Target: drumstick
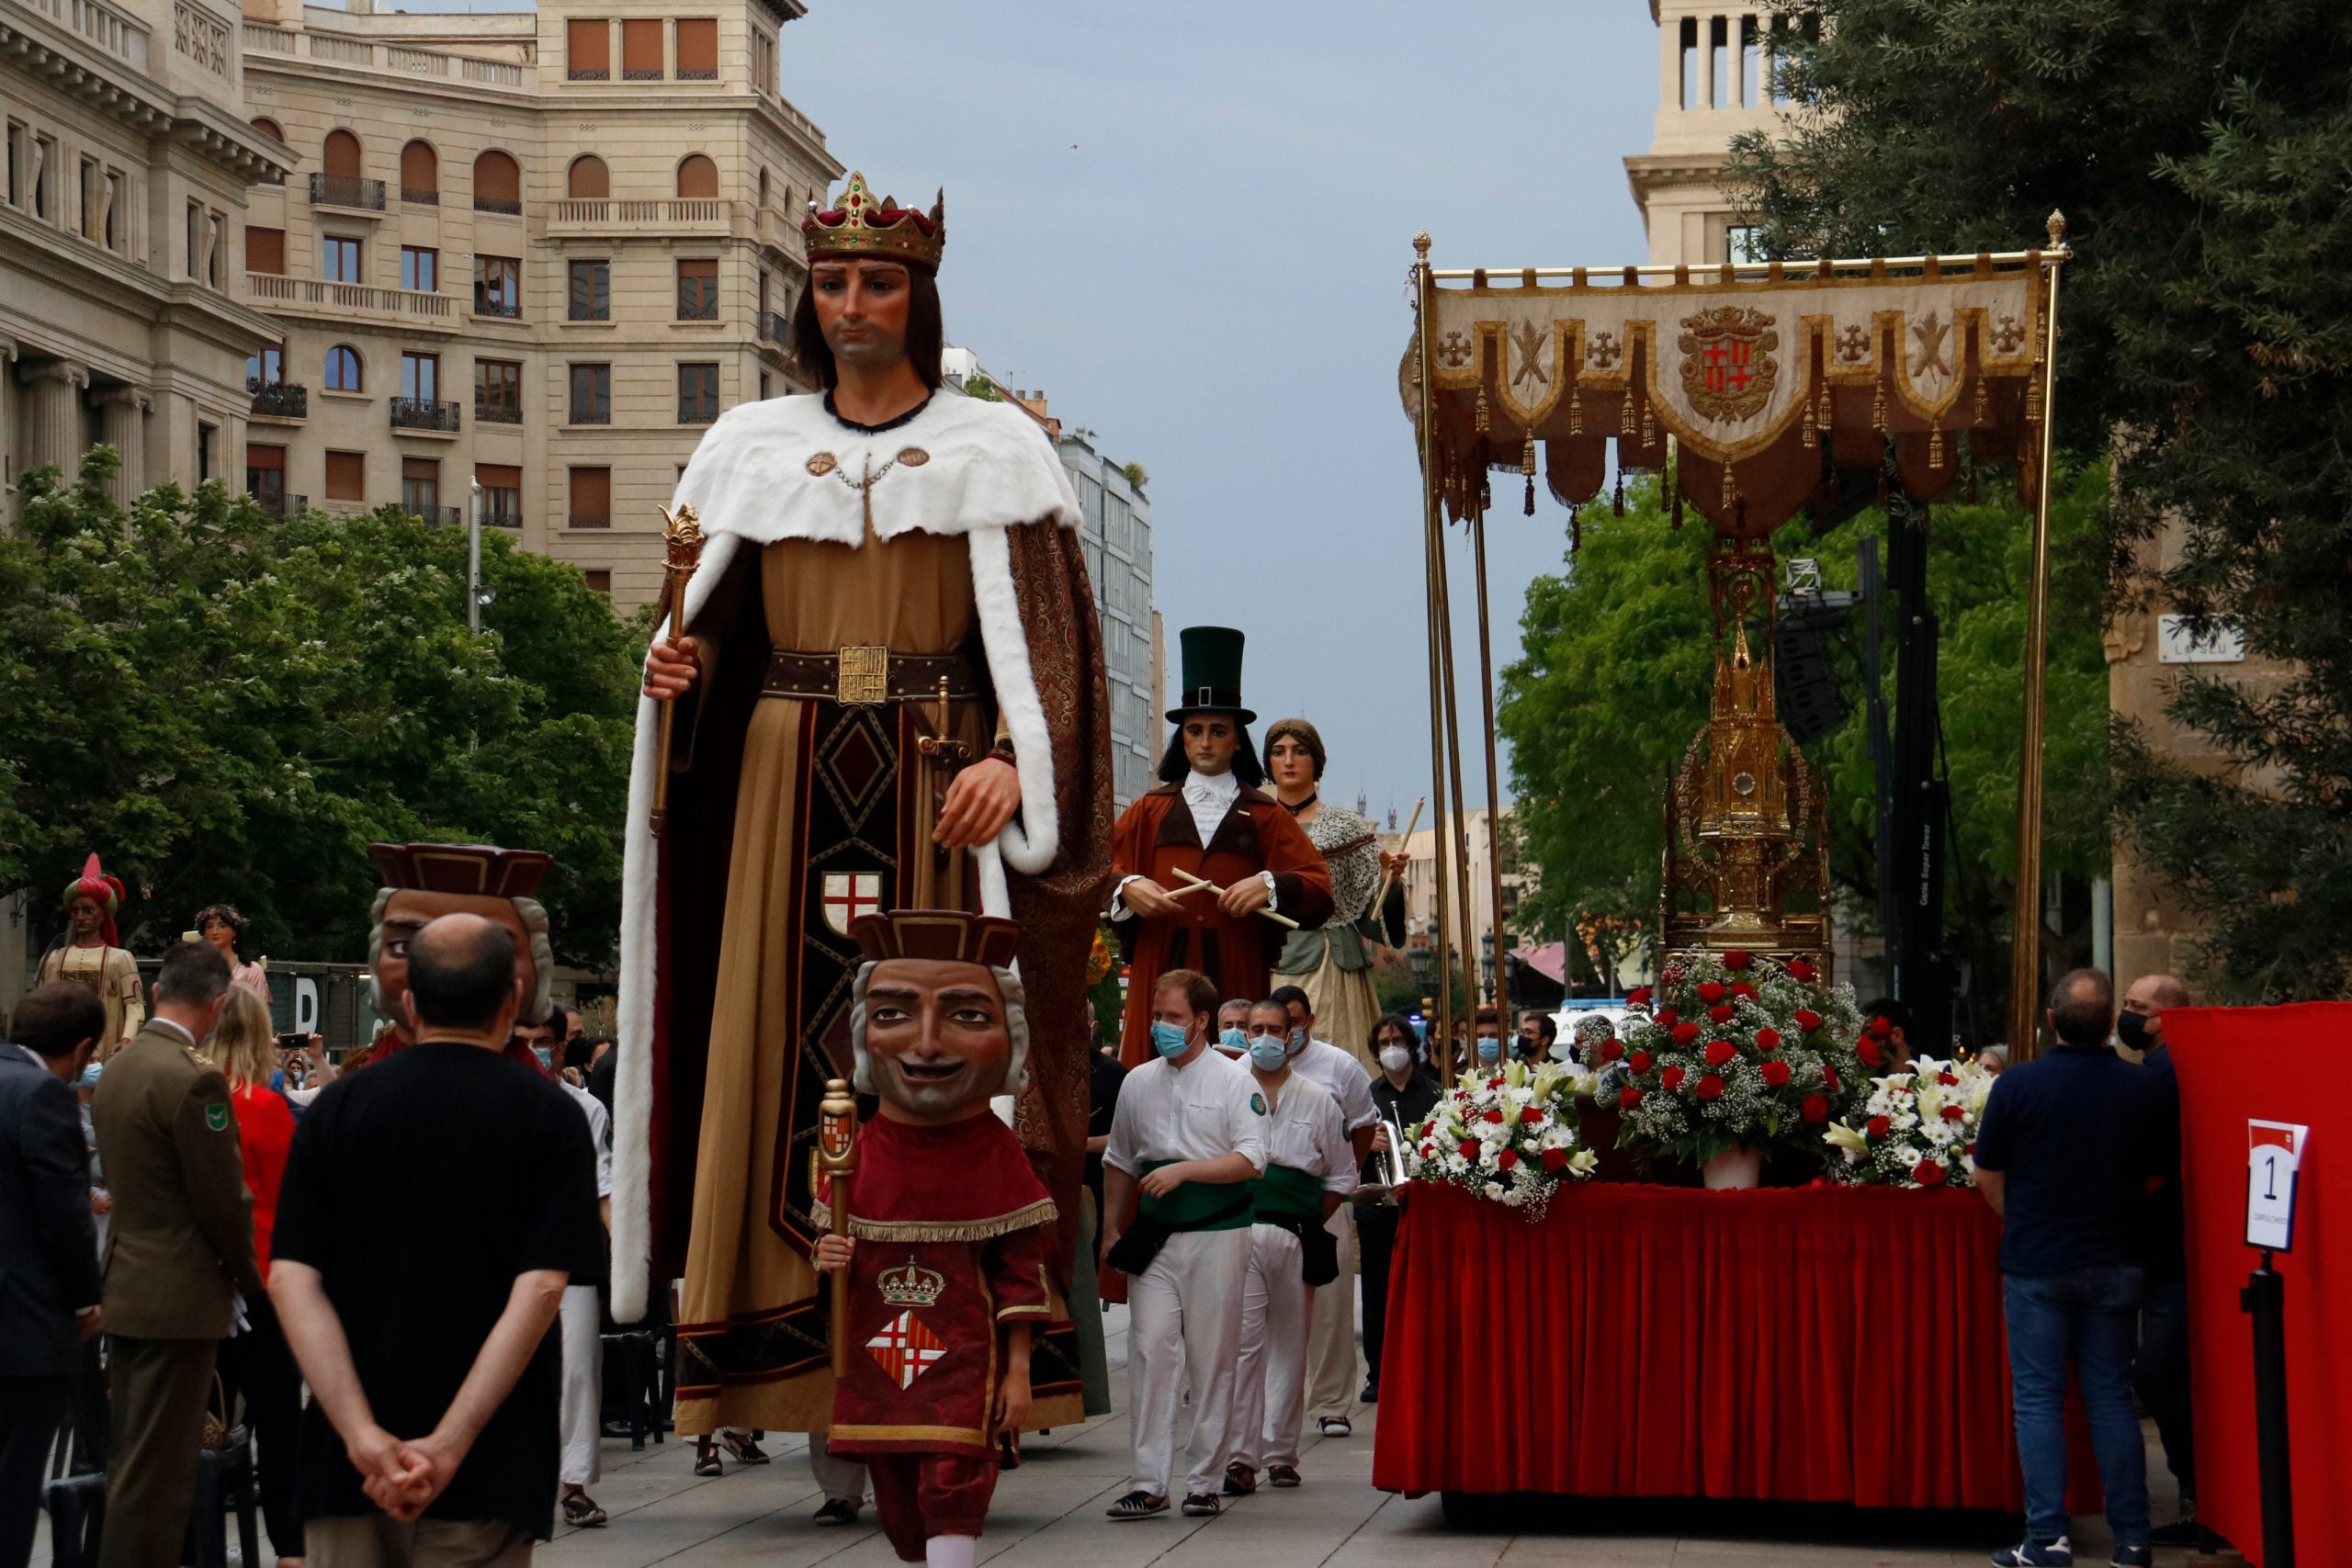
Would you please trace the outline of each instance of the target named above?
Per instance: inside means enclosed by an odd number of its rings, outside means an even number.
[[[1395,878],[1392,872],[1384,872],[1382,882],[1367,911],[1376,919]],[[1426,804],[1426,796],[1422,796],[1417,803],[1403,837],[1400,840],[1400,845],[1408,843],[1412,833],[1417,828],[1419,818]]]
[[[1221,897],[1228,890],[1180,869],[1170,868],[1175,875],[1185,878],[1189,886],[1178,890],[1172,897],[1197,891],[1209,891]],[[1255,912],[1291,930],[1301,929],[1297,921],[1274,910],[1261,907]]]

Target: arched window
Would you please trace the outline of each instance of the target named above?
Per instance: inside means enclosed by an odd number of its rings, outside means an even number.
[[[717,171],[714,163],[707,156],[697,153],[689,155],[677,165],[676,183],[676,195],[681,199],[700,199],[716,198],[719,195]]]
[[[356,180],[362,175],[362,153],[359,140],[348,130],[339,129],[329,132],[324,141],[322,160],[323,171],[330,178]]]
[[[492,150],[481,152],[475,160],[473,206],[477,211],[513,214],[520,214],[519,168],[514,159],[503,152]]]
[[[325,364],[325,388],[331,390],[356,392],[363,390],[361,360],[356,349],[345,344],[337,344],[328,350]]]
[[[250,123],[254,128],[281,141],[285,140],[284,133],[277,122],[266,117],[254,118]]]
[[[609,176],[607,168],[603,160],[592,154],[584,154],[575,159],[569,168],[567,177],[567,195],[573,199],[603,199],[609,197]]]
[[[430,144],[420,139],[405,143],[401,153],[401,199],[406,203],[430,205],[438,203],[437,155]]]

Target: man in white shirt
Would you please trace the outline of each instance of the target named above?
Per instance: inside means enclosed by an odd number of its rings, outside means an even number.
[[[1216,1515],[1239,1346],[1242,1283],[1250,1253],[1251,1201],[1247,1184],[1266,1167],[1266,1104],[1247,1070],[1210,1047],[1210,1031],[1219,998],[1213,983],[1198,971],[1177,969],[1161,974],[1148,998],[1152,1057],[1125,1078],[1104,1156],[1106,1181],[1102,1268],[1127,1272],[1134,1472],[1130,1490],[1107,1510],[1113,1519],[1138,1519],[1167,1511],[1177,1422],[1188,1387],[1193,1418],[1182,1512],[1198,1517]]]
[[[1326,1227],[1356,1185],[1358,1162],[1339,1104],[1322,1084],[1296,1070],[1284,1006],[1269,1000],[1251,1009],[1246,1031],[1250,1071],[1268,1107],[1268,1162],[1264,1174],[1250,1184],[1253,1205],[1250,1259],[1244,1284],[1240,1352],[1227,1438],[1227,1495],[1254,1493],[1261,1464],[1272,1487],[1298,1486],[1298,1439],[1303,1415],[1310,1307],[1319,1285],[1334,1281],[1337,1246]]]
[[[1321,1435],[1348,1435],[1351,1430],[1351,1414],[1358,1380],[1354,1285],[1359,1250],[1351,1216],[1344,1211],[1329,1215],[1326,1225],[1337,1246],[1339,1273],[1330,1289],[1316,1292],[1306,1373],[1306,1405]],[[1332,1043],[1313,1037],[1315,1017],[1306,990],[1293,985],[1273,990],[1271,999],[1284,1006],[1291,1023],[1292,1068],[1327,1089],[1341,1107],[1358,1163],[1369,1155],[1378,1114],[1372,1100],[1370,1074],[1354,1055]]]
[[[599,1528],[609,1522],[607,1514],[586,1491],[600,1479],[602,1324],[599,1280],[574,1276],[564,1291],[559,1316],[561,1372],[560,1404],[560,1506],[564,1521],[577,1528]],[[613,1183],[608,1113],[600,1100],[550,1069],[549,1077],[578,1106],[587,1122],[595,1154],[598,1208],[608,1233]],[[515,1025],[512,1035],[548,1068],[563,1046],[560,1009],[545,1023]]]

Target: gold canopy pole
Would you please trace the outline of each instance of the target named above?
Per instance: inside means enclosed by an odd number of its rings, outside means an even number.
[[[1466,792],[1464,784],[1460,737],[1461,716],[1454,640],[1451,624],[1450,571],[1445,559],[1445,540],[1442,527],[1436,539],[1437,574],[1434,588],[1439,608],[1445,715],[1445,733],[1450,787],[1455,808],[1452,820],[1453,876],[1458,914],[1457,930],[1464,976],[1463,1019],[1474,1019],[1477,995],[1473,935],[1474,917],[1467,857]]]
[[[2054,210],[2047,220],[2050,249],[2043,258],[2046,291],[2040,366],[2041,403],[2028,619],[2024,652],[2024,708],[2018,812],[2017,864],[2011,954],[2012,980],[2008,1043],[2012,1061],[2036,1055],[2041,1006],[2041,890],[2045,680],[2054,416],[2055,347],[2061,265],[2072,254],[2064,243],[2065,219]]]
[[[1428,259],[1432,239],[1424,230],[1415,235],[1414,306],[1417,320],[1415,372],[1419,389],[1419,452],[1423,491],[1426,600],[1429,630],[1432,749],[1432,795],[1437,809],[1432,839],[1435,925],[1433,950],[1440,967],[1435,1016],[1427,1021],[1433,1043],[1428,1053],[1430,1060],[1446,1059],[1451,1077],[1452,1027],[1451,888],[1442,853],[1446,820],[1445,719],[1443,693],[1441,591],[1443,572],[1442,529],[1435,461],[1433,371],[1430,337],[1434,313],[1433,288]]]
[[[1502,899],[1502,870],[1499,849],[1498,770],[1484,517],[1483,510],[1473,520],[1481,674],[1488,816],[1487,829],[1490,893],[1489,929],[1493,935],[1495,964],[1491,993],[1504,1033],[1510,1032],[1508,978],[1509,973]]]

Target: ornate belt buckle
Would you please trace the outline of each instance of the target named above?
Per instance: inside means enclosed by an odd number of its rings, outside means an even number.
[[[842,705],[876,705],[888,700],[888,650],[886,646],[844,646],[838,650],[836,701]]]

